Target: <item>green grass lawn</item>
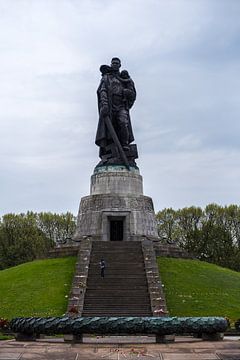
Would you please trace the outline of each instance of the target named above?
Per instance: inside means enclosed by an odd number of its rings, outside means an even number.
[[[240,318],[240,273],[211,264],[194,260],[166,258],[159,257],[158,260],[162,282],[164,283],[168,309],[171,316],[227,316],[233,321]],[[74,257],[40,260],[27,263],[8,269],[0,271],[0,317],[11,319],[18,316],[62,316],[66,311],[67,303],[75,268],[76,258]]]
[[[233,321],[240,318],[240,273],[208,263],[195,260],[178,259],[170,258],[165,258],[159,257],[158,262],[167,302],[167,306],[171,316],[222,316],[227,317]]]
[[[66,312],[67,303],[75,268],[76,257],[61,258],[42,260],[38,260],[0,271],[0,317],[9,319],[20,316],[60,316]]]

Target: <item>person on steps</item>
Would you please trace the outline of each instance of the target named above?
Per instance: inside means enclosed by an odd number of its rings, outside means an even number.
[[[106,265],[104,259],[101,259],[100,264],[101,276],[103,279],[105,275],[105,271]]]

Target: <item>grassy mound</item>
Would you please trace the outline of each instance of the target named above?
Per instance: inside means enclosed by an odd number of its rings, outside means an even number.
[[[171,316],[226,316],[233,321],[240,318],[239,296],[240,292],[240,273],[211,264],[193,260],[166,258],[159,257],[158,260],[161,277],[164,284],[168,308]],[[60,316],[65,313],[69,294],[75,267],[76,257],[63,258],[42,260],[35,261],[17,266],[12,268],[0,271],[0,317],[11,319],[18,316]]]
[[[167,258],[158,257],[159,270],[164,287],[167,302],[168,310],[171,316],[222,316],[227,317],[233,321],[240,317],[239,295],[240,293],[240,273],[205,262],[194,260]]]
[[[11,319],[11,318],[21,316],[60,316],[65,313],[73,276],[75,268],[76,257],[68,257],[66,258],[60,258],[34,261],[4,270],[0,271],[0,317]]]

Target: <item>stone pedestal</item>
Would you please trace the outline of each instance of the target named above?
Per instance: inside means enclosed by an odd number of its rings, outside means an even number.
[[[156,343],[163,343],[161,344],[173,343],[175,340],[175,335],[173,334],[171,335],[156,335]]]
[[[105,241],[114,240],[121,240],[125,241],[134,240],[141,240],[145,237],[153,239],[158,237],[155,216],[152,199],[143,195],[143,190],[142,177],[137,168],[132,167],[128,171],[125,166],[103,166],[96,167],[94,173],[91,178],[90,195],[82,198],[80,204],[78,216],[77,230],[75,235],[75,239],[79,239],[88,237],[94,240],[101,240]]]
[[[83,341],[83,336],[81,334],[79,335],[66,334],[65,336],[64,334],[64,342],[71,343],[82,343]]]
[[[224,339],[224,333],[216,332],[214,333],[210,333],[212,334],[206,333],[202,333],[202,340],[209,341],[220,341]]]

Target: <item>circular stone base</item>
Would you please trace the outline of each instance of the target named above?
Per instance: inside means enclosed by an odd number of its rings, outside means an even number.
[[[102,172],[122,172],[120,171],[126,172],[127,170],[127,172],[136,170],[137,173],[139,173],[139,168],[136,166],[130,166],[130,170],[127,169],[125,165],[102,165],[100,166],[96,166],[94,170],[94,174]]]
[[[93,174],[91,178],[91,183],[90,194],[93,195],[105,194],[132,195],[143,195],[143,190],[142,177],[139,172],[139,169],[135,167],[131,167],[129,171],[125,166],[117,165],[107,166],[96,167]]]
[[[129,171],[125,166],[119,165],[109,165],[107,166],[99,166],[95,168],[94,173],[91,178],[90,196],[83,197],[80,204],[77,224],[77,228],[75,236],[79,238],[89,236],[94,240],[101,240],[106,241],[111,240],[111,227],[115,222],[119,223],[122,230],[117,230],[123,234],[122,240],[126,241],[133,240],[142,240],[142,237],[154,238],[158,237],[157,227],[152,199],[143,195],[143,181],[138,168],[132,166]]]

